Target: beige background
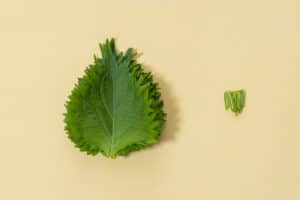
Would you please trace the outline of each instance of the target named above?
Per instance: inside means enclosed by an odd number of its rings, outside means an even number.
[[[0,7],[0,166],[0,199],[7,200],[81,200],[85,199],[126,200],[181,200],[185,199],[226,200],[300,200],[300,195],[300,67],[300,0],[207,0],[203,1],[181,0],[126,0],[120,1],[80,0],[0,0]],[[156,79],[161,85],[168,115],[168,121],[160,144],[132,154],[128,157],[111,160],[101,156],[91,157],[79,152],[67,138],[63,129],[64,103],[77,78],[82,75],[85,68],[92,60],[93,53],[98,53],[97,44],[108,37],[116,37],[118,48],[137,47],[143,54],[140,60],[156,75]],[[243,114],[237,118],[223,108],[223,90],[243,88],[247,89],[247,106]]]

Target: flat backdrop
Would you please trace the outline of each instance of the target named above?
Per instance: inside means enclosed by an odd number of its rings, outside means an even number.
[[[115,200],[202,200],[300,200],[300,194],[300,6],[299,0],[176,0],[125,0],[121,1],[87,0],[0,0],[0,195],[1,200],[83,200],[92,199]],[[116,160],[107,159],[100,155],[92,157],[78,151],[65,135],[63,122],[64,104],[78,77],[82,76],[85,67],[93,61],[93,53],[99,54],[98,44],[108,37],[115,37],[120,51],[133,46],[143,53],[139,61],[145,64],[145,68],[153,72],[161,87],[168,117],[166,126],[159,144]],[[238,117],[224,110],[223,90],[244,88],[247,92],[246,110]]]

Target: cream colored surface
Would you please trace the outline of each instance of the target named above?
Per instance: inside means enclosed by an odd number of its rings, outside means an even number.
[[[300,16],[298,0],[229,0],[195,1],[147,0],[104,1],[50,0],[46,1],[34,0],[0,0],[0,7],[0,146],[0,199],[5,200],[81,200],[85,199],[126,200],[187,200],[300,200]],[[155,146],[116,160],[107,159],[101,156],[92,157],[79,152],[67,138],[63,129],[64,104],[77,79],[92,60],[92,54],[98,52],[97,44],[108,37],[116,37],[118,48],[137,47],[143,54],[140,61],[146,64],[148,69],[154,72],[161,85],[168,119],[161,143]],[[223,90],[243,88],[247,90],[247,105],[243,114],[237,118],[223,108]]]

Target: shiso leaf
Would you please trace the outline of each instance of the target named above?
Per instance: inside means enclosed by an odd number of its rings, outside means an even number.
[[[69,137],[81,151],[94,155],[101,153],[106,157],[115,158],[121,155],[126,155],[131,152],[146,146],[151,145],[157,142],[161,132],[166,116],[163,110],[163,104],[158,86],[153,80],[152,74],[144,72],[142,65],[136,62],[137,53],[134,49],[130,48],[125,52],[118,52],[115,47],[115,39],[107,39],[100,47],[102,58],[94,57],[94,63],[88,66],[83,77],[79,79],[65,105],[66,111],[64,120],[65,124],[65,129]]]
[[[229,109],[237,115],[238,115],[243,111],[245,104],[245,100],[246,94],[245,90],[240,89],[242,90],[237,90],[231,91],[229,90],[224,92],[224,97],[225,109],[227,110]]]

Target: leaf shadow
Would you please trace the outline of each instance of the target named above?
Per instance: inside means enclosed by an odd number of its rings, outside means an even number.
[[[154,82],[157,83],[161,93],[161,97],[164,103],[164,105],[163,109],[166,114],[166,121],[164,125],[159,139],[157,143],[153,145],[147,146],[141,149],[139,149],[139,151],[143,151],[149,149],[155,148],[158,145],[164,143],[173,141],[176,139],[176,135],[179,130],[180,119],[179,117],[180,111],[179,107],[177,103],[177,98],[175,95],[171,86],[168,82],[164,77],[153,70],[152,69],[149,65],[142,63],[142,68],[143,68],[145,72],[151,72],[153,76]],[[122,156],[126,159],[129,158],[133,154],[138,152],[134,152],[127,153],[129,154]]]
[[[166,114],[166,120],[158,143],[170,142],[171,141],[175,140],[176,136],[176,134],[180,128],[179,125],[180,120],[179,117],[180,110],[178,105],[177,103],[177,99],[171,86],[168,82],[163,76],[152,70],[150,66],[145,64],[143,64],[143,69],[148,72],[148,71],[152,73],[153,74],[154,82],[157,82],[162,96],[162,99],[164,103],[164,107],[163,109]]]

